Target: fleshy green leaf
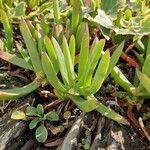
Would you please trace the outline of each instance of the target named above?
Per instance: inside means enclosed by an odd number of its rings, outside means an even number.
[[[84,146],[84,150],[89,150],[91,146],[90,143],[85,143]]]
[[[25,120],[26,116],[24,112],[22,111],[14,111],[11,116],[11,119],[18,120]]]
[[[87,91],[91,94],[93,94],[97,92],[100,88],[106,77],[110,61],[110,56],[109,51],[106,51],[104,55],[102,57],[97,69],[91,85],[88,89]]]
[[[143,73],[147,76],[150,77],[150,72],[148,68],[150,67],[150,54],[148,55],[147,56],[143,65],[142,72]]]
[[[91,46],[90,51],[93,51],[96,45],[97,45],[99,41],[100,40],[96,37],[93,42]]]
[[[48,57],[49,56],[45,53],[43,53],[42,56],[42,64],[43,68],[48,80],[53,87],[58,91],[62,92],[62,93],[66,91],[66,90],[63,85],[60,81],[57,76],[57,73],[55,71],[51,61]]]
[[[34,39],[36,39],[36,31],[37,31],[31,22],[27,20],[26,23],[33,38]]]
[[[150,34],[148,37],[148,43],[146,52],[146,56],[148,56],[150,53]]]
[[[58,114],[54,111],[51,111],[46,114],[46,119],[50,121],[58,121],[59,119],[59,118]]]
[[[35,107],[29,106],[26,108],[26,115],[31,116],[37,116],[37,109]]]
[[[131,94],[136,94],[134,93],[135,89],[135,88],[128,80],[123,74],[118,67],[115,66],[112,71],[111,74],[114,80],[123,88],[127,91],[133,93]]]
[[[149,79],[146,75],[142,73],[138,70],[136,70],[137,75],[140,81],[147,91],[150,93],[150,77]]]
[[[78,1],[74,1],[72,13],[72,17],[71,28],[73,33],[75,33],[78,25],[79,24],[80,10],[81,3],[80,0]]]
[[[73,65],[71,56],[69,48],[67,41],[65,37],[63,37],[63,50],[65,62],[68,74],[69,82],[69,84],[70,86],[74,84],[74,77],[75,79],[74,72],[74,66]]]
[[[60,19],[59,6],[59,1],[57,0],[53,0],[53,13],[55,21],[57,24],[59,23]]]
[[[71,56],[73,66],[74,66],[75,60],[75,45],[76,47],[75,38],[73,34],[70,39],[69,46],[69,48]]]
[[[40,85],[41,84],[36,81],[36,80],[36,78],[33,82],[23,87],[19,88],[12,89],[0,90],[0,100],[8,100],[12,99],[15,100],[28,94],[32,92],[37,89]]]
[[[125,118],[118,114],[114,111],[109,108],[108,108],[104,105],[101,103],[99,103],[99,105],[97,109],[95,109],[103,115],[109,118],[118,122],[119,123],[126,124],[124,125],[129,125],[129,123]]]
[[[79,85],[83,83],[84,82],[83,78],[84,80],[84,73],[86,70],[89,57],[89,39],[90,41],[89,36],[89,32],[88,25],[89,24],[85,23],[84,28],[84,34],[82,38],[81,48],[80,53],[79,60],[78,71],[78,75]]]
[[[2,58],[2,59],[11,63],[15,65],[26,69],[33,70],[33,67],[23,59],[18,57],[14,54],[11,54],[7,52],[1,51],[0,52],[0,58]]]
[[[37,112],[39,115],[43,115],[44,114],[44,110],[42,105],[40,104],[38,104],[37,107]]]
[[[132,11],[130,9],[126,9],[125,14],[124,16],[125,20],[129,21],[132,17]]]
[[[120,56],[121,56],[124,45],[124,42],[122,42],[117,48],[112,55],[110,59],[110,63],[107,73],[107,77],[111,72],[112,70],[115,66],[118,61]]]
[[[81,40],[83,37],[84,33],[84,29],[85,23],[83,22],[78,26],[76,34],[76,47],[78,51],[80,49],[82,40]]]
[[[98,106],[98,101],[93,97],[94,98],[89,97],[85,98],[85,99],[80,97],[80,96],[71,95],[69,94],[68,96],[79,109],[85,112],[89,112],[96,109]]]
[[[0,0],[0,8],[4,9],[2,8],[4,8],[3,4],[3,0]]]
[[[42,35],[39,31],[36,31],[35,34],[36,37],[38,50],[39,54],[43,54],[41,53],[45,51],[45,48],[43,40],[44,37]]]
[[[21,55],[24,60],[28,63],[31,64],[31,60],[28,53],[26,49],[24,49],[17,41],[16,44],[17,49]],[[33,71],[33,66],[32,69]]]
[[[47,37],[49,36],[45,36],[44,41],[44,43],[46,47],[47,52],[51,61],[52,61],[52,63],[56,72],[60,69],[57,68],[59,68],[57,58],[54,47],[53,46],[51,40]]]
[[[148,68],[149,68],[150,64],[150,53],[146,58],[142,68],[142,73],[145,74],[149,79],[150,77],[150,72]],[[137,93],[143,92],[141,93],[145,93],[146,96],[147,94],[147,92],[144,92],[145,88],[144,88],[142,83],[139,83],[139,85],[137,89],[139,92]]]
[[[38,53],[36,42],[33,38],[29,29],[29,28],[24,20],[22,18],[20,25],[20,29],[24,39],[29,53],[32,63],[34,70],[38,77],[39,76],[44,76],[42,69],[40,58],[40,57]]]
[[[101,55],[103,49],[105,44],[105,40],[100,40],[93,48],[90,56],[88,62],[85,74],[84,75],[85,80],[84,81],[84,85],[87,86],[91,84],[92,77],[95,69],[97,65]]]
[[[63,56],[62,50],[59,45],[57,41],[56,42],[55,38],[52,37],[52,41],[54,46],[58,61],[60,70],[63,80],[65,84],[69,84],[68,75],[66,66],[65,61],[64,54]]]
[[[0,13],[1,21],[2,22],[5,33],[6,42],[5,40],[6,44],[6,50],[8,51],[12,51],[13,45],[13,32],[12,27],[9,22],[9,20],[7,16],[7,15],[3,9],[0,9]]]
[[[34,119],[30,122],[29,127],[30,129],[34,129],[40,121],[39,118],[36,118]]]
[[[35,135],[38,142],[43,143],[45,142],[48,136],[48,132],[45,126],[44,125],[45,124],[40,125],[36,130]]]

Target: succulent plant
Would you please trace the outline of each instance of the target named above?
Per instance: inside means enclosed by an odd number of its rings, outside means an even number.
[[[82,38],[81,47],[79,57],[78,67],[78,71],[74,71],[75,57],[75,49],[76,45],[74,36],[71,37],[68,45],[66,38],[63,36],[63,42],[61,47],[56,40],[52,36],[51,40],[45,37],[45,41],[46,47],[53,45],[53,50],[54,50],[51,55],[50,50],[51,49],[47,49],[49,53],[43,52],[42,57],[42,63],[43,69],[46,75],[46,77],[49,82],[54,88],[55,94],[59,97],[64,100],[71,99],[76,106],[84,112],[88,112],[96,109],[100,113],[112,119],[122,123],[127,124],[127,121],[122,117],[98,101],[94,95],[99,90],[103,83],[106,78],[114,67],[117,61],[118,57],[121,52],[123,47],[123,43],[119,46],[116,53],[111,58],[108,49],[105,53],[103,50],[105,43],[104,39],[101,40],[95,39],[90,50],[89,43],[89,35],[88,26],[86,22],[84,25],[84,34]],[[58,72],[62,75],[58,77]],[[54,55],[55,52],[55,57],[52,58]],[[58,68],[54,67],[58,65]]]

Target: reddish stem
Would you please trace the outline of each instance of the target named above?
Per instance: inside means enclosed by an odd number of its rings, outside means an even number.
[[[44,110],[47,110],[51,108],[56,106],[57,105],[63,101],[59,99],[56,100],[48,104],[44,107]]]
[[[139,68],[139,64],[132,58],[127,55],[128,54],[122,53],[121,58],[135,68]]]

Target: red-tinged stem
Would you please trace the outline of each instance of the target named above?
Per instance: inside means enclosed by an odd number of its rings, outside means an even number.
[[[128,54],[123,53],[121,56],[121,58],[135,68],[139,68],[139,64],[132,58],[127,55]]]

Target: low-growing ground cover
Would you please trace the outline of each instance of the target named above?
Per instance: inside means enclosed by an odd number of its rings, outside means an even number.
[[[149,69],[150,63],[150,4],[148,0],[132,0],[128,1],[124,0],[82,0],[76,1],[72,0],[68,1],[62,0],[46,0],[30,1],[18,0],[14,1],[0,0],[0,86],[0,91],[1,119],[0,130],[2,131],[0,137],[1,145],[1,149],[57,149],[121,149],[149,149],[150,133],[149,123],[150,111],[149,105],[150,91],[150,73]],[[16,142],[19,138],[21,142]]]

